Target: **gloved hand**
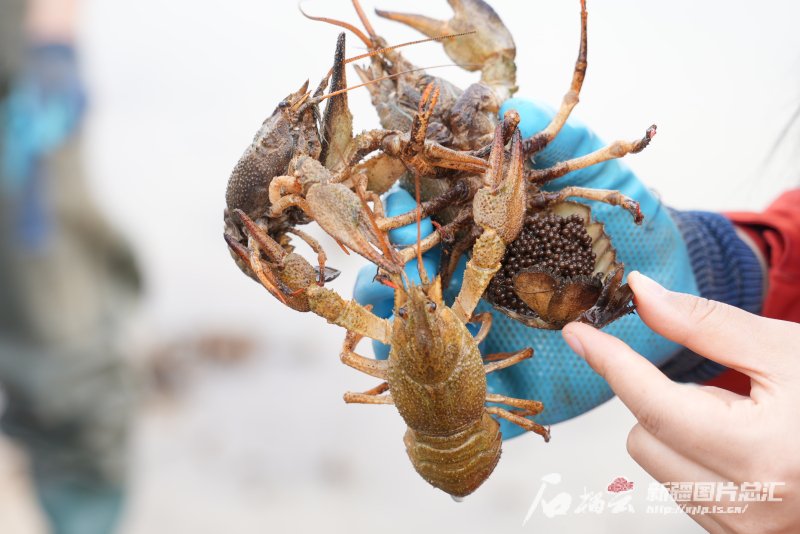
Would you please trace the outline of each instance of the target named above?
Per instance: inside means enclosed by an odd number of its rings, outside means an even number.
[[[534,330],[496,311],[482,300],[475,312],[492,311],[494,316],[493,327],[482,347],[482,353],[511,352],[530,346],[535,350],[533,358],[499,372],[488,375],[488,387],[491,392],[514,397],[541,400],[545,406],[544,412],[535,419],[541,424],[552,424],[574,417],[610,399],[613,394],[607,383],[566,346],[559,331]],[[638,270],[672,290],[695,295],[699,293],[685,241],[670,212],[635,176],[620,160],[611,160],[567,175],[549,184],[545,189],[552,190],[571,185],[617,190],[639,202],[645,218],[641,226],[635,225],[629,213],[621,208],[588,201],[595,219],[603,222],[617,252],[617,258],[625,264],[626,272]],[[661,366],[680,350],[680,346],[653,332],[633,313],[618,320],[603,330],[621,339],[656,365]],[[546,168],[560,161],[584,155],[602,147],[606,144],[578,121],[570,119],[559,134],[544,151],[536,155],[533,168]],[[354,296],[361,304],[373,304],[375,312],[387,318],[392,313],[392,289],[373,282],[375,267],[366,267],[359,275]],[[522,118],[519,127],[524,139],[545,128],[554,114],[552,109],[521,99],[511,99],[501,107],[500,116],[510,109],[516,109]],[[414,200],[405,191],[393,191],[387,199],[387,212],[391,215],[414,208]],[[416,242],[416,225],[392,231],[389,239],[398,244],[410,244]],[[504,438],[522,434],[521,429],[503,420],[501,425]],[[457,271],[453,277],[454,282],[445,294],[450,299],[455,297],[463,272]],[[429,274],[434,272],[437,250],[426,254],[425,262]],[[376,358],[386,357],[387,349],[376,346]],[[417,280],[415,264],[407,266],[409,276]],[[423,227],[423,237],[433,229],[427,221]]]

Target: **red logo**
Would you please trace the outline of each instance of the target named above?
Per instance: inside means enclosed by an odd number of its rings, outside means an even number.
[[[627,481],[624,477],[618,477],[607,487],[607,491],[611,493],[618,493],[626,491],[632,490],[635,483]]]

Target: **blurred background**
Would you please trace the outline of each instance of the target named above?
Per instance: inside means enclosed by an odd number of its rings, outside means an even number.
[[[100,532],[95,525],[115,525],[125,534],[173,532],[212,533],[416,531],[505,532],[696,532],[700,528],[682,514],[647,513],[647,489],[652,480],[626,455],[625,438],[634,420],[616,399],[576,419],[553,427],[549,445],[529,434],[507,442],[498,469],[480,490],[460,504],[424,483],[410,467],[402,441],[404,426],[394,408],[343,404],[343,391],[369,389],[375,381],[340,364],[338,354],[345,333],[316,316],[288,311],[236,268],[222,240],[224,193],[229,173],[260,124],[282,98],[310,77],[313,84],[330,69],[337,28],[303,19],[294,2],[154,0],[34,0],[27,7],[19,0],[2,0],[2,48],[28,41],[27,61],[9,66],[8,99],[4,148],[7,168],[4,241],[0,375],[5,437],[0,436],[0,533],[48,533],[51,520],[69,525],[53,532]],[[635,138],[654,121],[660,133],[645,152],[625,160],[668,204],[679,209],[760,210],[779,192],[798,183],[798,132],[787,127],[800,104],[799,3],[790,1],[620,2],[589,2],[589,70],[575,114],[607,140]],[[516,38],[519,93],[557,106],[568,85],[579,43],[579,1],[525,2],[494,0],[493,5]],[[524,526],[523,521],[546,476],[554,472],[562,481],[546,486],[545,501],[564,491],[574,496],[573,509],[587,492],[602,491],[618,476],[635,483],[632,512],[573,513],[550,519],[538,509]],[[49,87],[43,64],[67,73],[76,64],[80,76],[58,90],[71,96],[42,125],[30,126],[42,109],[25,104],[26,84]],[[314,227],[340,277],[330,286],[349,296],[362,259],[346,255]],[[366,9],[384,7],[444,18],[451,16],[445,0],[362,0]],[[308,0],[302,7],[313,14],[356,21],[348,0]],[[378,125],[365,90],[355,90],[349,99],[358,130]],[[420,67],[451,62],[433,42],[403,50]],[[419,38],[410,30],[373,16],[375,27],[391,44]],[[478,77],[454,67],[435,72],[463,87]],[[18,133],[41,127],[45,133],[26,144]],[[64,246],[46,248],[54,234]],[[349,39],[351,55],[363,49]]]

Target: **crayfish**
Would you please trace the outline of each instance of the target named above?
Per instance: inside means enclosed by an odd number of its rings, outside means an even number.
[[[361,393],[348,392],[343,396],[347,403],[394,404],[408,425],[405,440],[408,455],[419,474],[433,485],[456,497],[468,495],[487,479],[499,460],[502,439],[497,421],[490,415],[502,417],[549,440],[549,430],[529,419],[543,410],[542,402],[489,394],[486,389],[486,374],[511,366],[532,356],[534,350],[527,348],[514,353],[482,356],[478,346],[490,331],[492,314],[471,315],[478,300],[466,297],[483,280],[477,271],[467,272],[456,306],[449,308],[443,300],[440,277],[429,282],[420,262],[422,285],[411,285],[402,269],[392,269],[379,275],[380,281],[395,288],[394,321],[383,319],[353,301],[346,301],[333,291],[313,284],[315,269],[299,260],[299,265],[291,267],[293,278],[289,283],[302,279],[305,285],[304,289],[288,294],[286,298],[303,299],[297,309],[308,308],[348,331],[341,354],[342,363],[384,381],[371,390]],[[259,254],[276,247],[267,234],[243,212],[237,212],[254,247],[236,250],[252,271],[257,273],[269,270],[271,258]],[[357,344],[365,335],[392,347],[387,361],[370,359],[354,352]],[[469,322],[481,323],[480,331],[474,337],[465,326]],[[473,254],[477,257],[490,252],[490,248],[476,246]],[[500,403],[513,407],[513,412],[497,406],[485,406],[485,402]],[[419,252],[423,245],[419,242],[411,250]],[[401,256],[398,267],[405,263]]]
[[[410,64],[399,51],[376,34],[357,0],[352,0],[365,31],[341,21],[311,17],[349,29],[369,47],[366,55],[345,58],[345,33],[338,37],[333,67],[312,92],[306,83],[282,101],[265,121],[231,174],[226,195],[225,239],[238,266],[284,304],[300,312],[310,311],[348,330],[340,358],[346,364],[383,381],[369,392],[344,394],[347,403],[394,404],[409,427],[404,441],[413,466],[426,481],[454,496],[468,495],[487,479],[499,460],[501,440],[496,415],[549,439],[549,430],[529,419],[545,409],[540,402],[487,394],[485,375],[532,357],[533,349],[482,357],[478,347],[491,328],[491,314],[472,315],[482,296],[509,315],[535,328],[559,328],[572,319],[602,325],[632,310],[631,293],[621,282],[624,271],[600,222],[592,222],[590,207],[566,200],[575,197],[621,206],[642,222],[638,204],[618,192],[572,187],[545,193],[540,186],[572,171],[644,149],[656,131],[652,126],[641,140],[615,143],[599,151],[540,170],[527,169],[525,162],[553,141],[576,104],[586,71],[587,19],[585,1],[581,0],[581,42],[570,88],[550,125],[529,139],[521,138],[515,110],[498,119],[499,105],[516,91],[513,39],[494,11],[483,0],[449,0],[456,15],[447,23],[408,14],[377,12],[383,17],[407,23],[439,42],[456,62],[481,69],[481,81],[463,90]],[[339,272],[328,267],[322,246],[296,226],[314,221],[343,248],[355,251],[378,267],[376,280],[395,289],[393,322],[323,286]],[[366,57],[371,66],[356,69],[370,93],[383,129],[370,130],[354,136],[347,101],[347,88],[345,65]],[[411,246],[398,249],[388,239],[388,231],[419,221],[424,215],[438,218],[438,230]],[[395,184],[415,188],[417,208],[406,213],[386,217],[381,195]],[[460,256],[470,254],[456,301],[446,303],[441,292]],[[356,354],[356,345],[364,336],[390,345],[389,360],[379,361]],[[429,280],[420,255],[441,243],[443,247],[441,275]],[[316,267],[294,251],[288,234],[304,239],[318,255]],[[403,268],[416,257],[422,284],[412,285]],[[480,331],[473,337],[465,325],[480,322]],[[485,406],[486,402],[505,404],[513,409]],[[318,105],[328,100],[324,115]]]
[[[417,15],[377,11],[380,16],[406,24],[443,43],[446,53],[457,63],[470,70],[481,69],[481,80],[463,90],[414,66],[377,34],[356,0],[352,1],[367,34],[352,25],[328,19],[318,19],[350,29],[372,50],[370,69],[356,68],[368,87],[383,127],[413,127],[418,116],[411,111],[427,103],[432,83],[442,103],[426,115],[425,130],[429,139],[479,158],[495,157],[494,175],[475,173],[473,160],[466,164],[451,162],[447,169],[430,172],[415,167],[393,178],[408,188],[421,182],[423,200],[436,199],[456,188],[469,191],[466,200],[450,202],[442,212],[424,211],[448,230],[433,237],[443,242],[441,273],[446,286],[462,255],[475,248],[478,239],[494,249],[493,256],[482,265],[470,260],[466,267],[482,274],[482,281],[465,297],[477,302],[482,296],[502,312],[532,327],[558,329],[571,320],[580,320],[600,327],[633,310],[631,291],[621,281],[625,265],[605,262],[610,242],[602,230],[602,224],[592,221],[590,213],[565,199],[580,198],[617,205],[630,212],[636,225],[644,219],[636,202],[615,191],[570,186],[552,193],[541,191],[542,186],[573,171],[643,150],[655,134],[656,126],[649,127],[641,140],[616,142],[593,153],[542,169],[527,169],[523,164],[554,140],[578,102],[587,67],[587,14],[585,0],[581,1],[581,39],[571,84],[555,116],[546,128],[528,139],[513,141],[518,117],[496,118],[501,103],[516,92],[515,42],[493,9],[481,0],[448,0],[455,14],[448,22]],[[575,238],[585,239],[589,234],[596,263],[578,277],[541,263],[536,265],[537,273],[521,273],[515,268],[514,255],[505,250],[519,238],[527,221],[553,214],[558,217],[577,210],[584,227]],[[507,180],[501,180],[497,170],[508,162],[518,168]],[[502,267],[502,276],[487,293],[486,287]],[[517,157],[503,149],[509,142]],[[489,233],[500,239],[489,245]],[[450,32],[458,36],[452,39],[441,39]],[[529,295],[546,295],[534,300]]]

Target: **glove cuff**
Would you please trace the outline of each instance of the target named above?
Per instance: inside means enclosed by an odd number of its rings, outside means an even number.
[[[695,276],[700,295],[705,298],[726,303],[752,313],[759,313],[763,302],[763,273],[760,263],[751,248],[739,238],[732,223],[721,214],[698,211],[684,211],[670,210],[670,214],[677,225],[686,243],[691,266]],[[700,356],[685,348],[660,368],[671,379],[682,382],[705,382],[727,371],[727,367]]]

